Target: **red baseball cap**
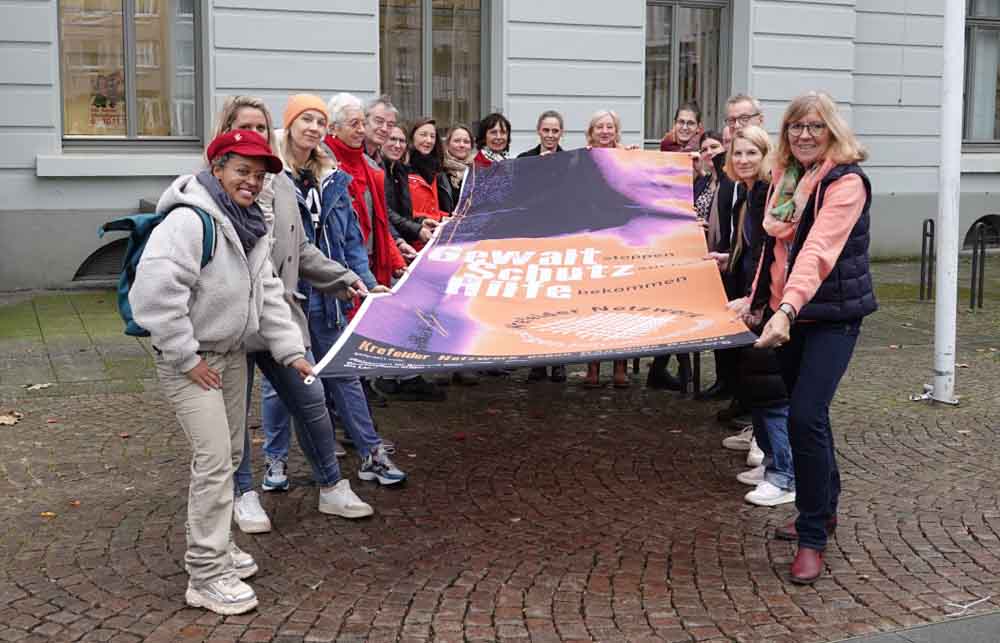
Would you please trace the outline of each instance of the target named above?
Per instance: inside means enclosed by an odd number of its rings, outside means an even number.
[[[233,153],[241,156],[260,159],[264,161],[268,172],[274,174],[281,172],[283,168],[283,163],[272,151],[266,140],[257,132],[250,130],[232,130],[216,136],[207,147],[206,156],[210,162],[228,153]]]

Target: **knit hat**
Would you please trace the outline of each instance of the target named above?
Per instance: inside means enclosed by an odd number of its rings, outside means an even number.
[[[325,118],[329,121],[329,116],[326,103],[318,96],[310,94],[297,94],[289,97],[288,102],[283,115],[283,125],[286,131],[299,115],[308,110],[316,110],[323,114]]]

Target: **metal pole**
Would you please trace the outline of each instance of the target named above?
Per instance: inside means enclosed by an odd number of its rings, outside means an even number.
[[[943,95],[941,111],[941,153],[938,222],[936,226],[937,252],[935,308],[934,377],[932,400],[954,404],[957,298],[960,174],[963,103],[964,59],[964,20],[965,2],[944,2]]]

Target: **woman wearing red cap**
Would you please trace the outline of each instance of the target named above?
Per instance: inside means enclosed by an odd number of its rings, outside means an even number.
[[[245,613],[258,605],[254,590],[240,580],[258,571],[255,561],[232,544],[233,472],[242,459],[246,414],[245,399],[247,364],[244,343],[251,335],[260,334],[278,363],[294,368],[303,378],[311,373],[300,332],[283,297],[283,285],[274,275],[265,220],[255,201],[267,172],[281,172],[282,164],[259,134],[251,131],[231,131],[216,137],[206,149],[211,168],[177,178],[160,198],[156,212],[171,213],[152,231],[138,266],[129,299],[136,322],[150,332],[159,381],[193,449],[188,505],[186,567],[190,575],[186,596],[187,604],[227,615]],[[204,225],[196,209],[209,213],[215,227],[215,247],[210,261],[202,267]]]

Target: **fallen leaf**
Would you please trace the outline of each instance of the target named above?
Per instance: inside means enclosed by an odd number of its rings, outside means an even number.
[[[13,425],[19,422],[23,418],[23,414],[12,409],[4,409],[0,411],[0,425]]]
[[[53,512],[49,511],[45,511],[40,513],[40,517],[45,518],[52,518],[56,517],[57,514]]]
[[[70,506],[76,508],[74,507],[79,507],[81,503],[79,500],[72,500],[68,502]]]
[[[487,408],[486,412],[490,415],[496,415],[500,414],[501,410],[492,408]]]
[[[128,433],[124,432],[120,433],[117,436],[123,439],[127,439],[131,437],[132,436]]]
[[[60,422],[60,420],[56,418],[49,418],[45,421],[49,424],[55,424]]]
[[[467,437],[465,433],[463,432],[457,432],[453,434],[453,439],[457,441],[464,441]]]
[[[29,384],[23,385],[21,386],[29,391],[34,391],[48,388],[54,385],[51,383],[40,383],[38,384]]]

